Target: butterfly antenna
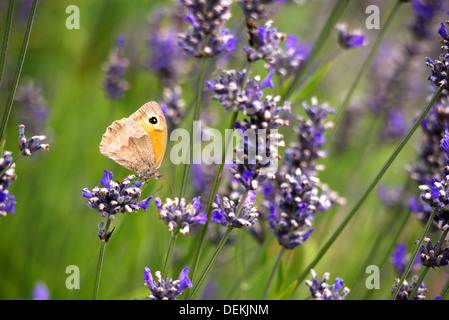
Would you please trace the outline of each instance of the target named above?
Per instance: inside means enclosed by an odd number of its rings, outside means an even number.
[[[171,187],[167,180],[166,178],[165,180],[165,176],[161,175],[161,176],[166,182],[170,192],[170,196],[173,197],[173,192]]]

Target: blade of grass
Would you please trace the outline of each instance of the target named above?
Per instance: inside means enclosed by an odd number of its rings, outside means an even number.
[[[12,23],[12,19],[14,11],[15,0],[10,0],[9,3],[8,7],[6,23],[4,33],[2,48],[0,59],[0,86],[2,81],[5,61],[7,53],[7,49],[9,41]]]
[[[38,0],[34,0],[32,6],[28,20],[27,26],[22,46],[13,81],[12,87],[10,91],[0,128],[0,141],[3,141],[6,127],[11,111],[15,95],[17,89],[21,74],[31,33],[32,28],[34,21],[37,4]]]

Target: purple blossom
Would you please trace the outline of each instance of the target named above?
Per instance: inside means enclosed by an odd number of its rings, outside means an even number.
[[[364,35],[358,30],[354,30],[348,31],[346,25],[342,24],[341,24],[337,26],[338,32],[339,30],[338,37],[338,42],[341,47],[345,49],[349,49],[358,47],[362,47],[366,45],[366,40]]]
[[[267,7],[269,5],[276,3],[283,3],[286,1],[284,0],[239,0],[239,2],[246,17],[251,19],[258,20],[266,18],[269,16],[269,11]]]
[[[287,35],[285,43],[285,48],[280,48],[278,55],[274,62],[270,66],[277,74],[283,77],[288,77],[296,73],[302,65],[309,55],[311,51],[311,46],[300,42],[297,38],[291,35]]]
[[[212,57],[220,54],[226,51],[232,51],[235,47],[235,37],[230,33],[228,29],[223,28],[223,24],[231,17],[230,5],[232,4],[232,0],[215,0],[211,1],[197,0],[180,0],[181,4],[188,9],[188,13],[185,18],[185,21],[191,24],[191,29],[189,33],[183,33],[178,35],[178,43],[182,48],[186,54],[196,57]]]
[[[46,136],[42,135],[38,135],[30,137],[32,138],[27,139],[24,133],[25,127],[24,125],[19,125],[19,146],[21,151],[23,155],[28,156],[29,156],[33,153],[39,150],[48,151],[49,149],[49,144],[42,143],[42,141],[46,139]]]
[[[111,99],[117,100],[122,98],[125,92],[128,88],[128,83],[123,80],[124,76],[129,64],[129,60],[123,56],[124,46],[126,41],[126,37],[120,36],[116,40],[116,44],[115,48],[111,52],[108,61],[104,63],[103,68],[105,72],[105,76],[104,87],[106,95]]]
[[[20,104],[21,122],[25,124],[33,132],[38,132],[42,131],[45,124],[48,118],[49,114],[49,110],[47,104],[46,104],[42,95],[41,88],[35,86],[34,82],[30,81],[25,85],[19,87],[15,99]]]
[[[152,300],[176,300],[177,297],[182,294],[185,289],[192,287],[192,283],[188,277],[189,267],[184,267],[179,276],[178,280],[172,280],[172,278],[163,279],[160,271],[155,272],[155,280],[153,277],[149,268],[145,266],[144,276],[145,284],[151,292],[147,297],[147,299]]]
[[[247,54],[247,60],[251,62],[259,60],[263,60],[270,65],[275,65],[277,62],[277,58],[280,53],[280,43],[286,39],[286,35],[278,32],[276,28],[272,28],[273,21],[269,20],[265,24],[262,28],[261,26],[258,27],[251,23],[252,22],[247,21],[247,29],[250,37],[249,42],[249,46],[244,46],[244,49]]]
[[[37,282],[33,288],[32,291],[32,300],[50,300],[50,292],[46,285],[42,282]]]
[[[146,210],[149,204],[149,201],[155,196],[151,196],[143,200],[139,200],[141,193],[142,182],[140,180],[132,181],[137,177],[134,175],[129,175],[123,181],[112,181],[113,176],[112,173],[105,170],[102,178],[98,186],[90,190],[87,187],[82,190],[83,197],[88,198],[87,205],[94,210],[99,211],[102,217],[108,217],[113,216],[118,213],[125,212],[129,213],[133,212],[137,212],[141,209]],[[104,187],[98,187],[102,185]]]
[[[224,226],[232,228],[248,228],[254,225],[257,221],[258,214],[257,209],[253,204],[256,196],[256,193],[253,191],[249,191],[247,196],[245,200],[240,198],[239,202],[244,201],[241,210],[237,216],[237,210],[239,205],[234,203],[234,201],[230,200],[226,197],[220,198],[218,193],[215,198],[215,202],[211,205],[213,209],[211,221]]]
[[[306,280],[305,283],[309,288],[310,291],[313,298],[320,300],[344,300],[345,296],[350,292],[349,288],[344,287],[344,283],[343,279],[336,277],[333,285],[327,283],[331,275],[327,272],[323,274],[323,279],[319,280],[314,270],[311,268],[310,272],[312,276],[312,280]]]
[[[200,197],[195,197],[191,203],[187,203],[185,198],[175,198],[173,199],[167,198],[164,204],[159,198],[154,199],[159,212],[159,217],[168,225],[168,230],[174,233],[179,232],[184,235],[188,234],[190,230],[190,225],[197,223],[200,224],[205,224],[207,221],[207,217],[206,213],[202,211],[202,206],[200,202]]]
[[[404,280],[404,281],[401,285],[397,295],[395,299],[398,300],[408,300],[411,293],[418,284],[417,285],[418,277],[419,276],[414,276],[411,283],[408,283],[408,282]],[[426,291],[428,290],[424,287],[424,283],[421,283],[414,296],[411,300],[424,300],[426,296],[425,295]],[[395,279],[396,283],[393,286],[391,293],[394,294],[399,284],[400,279]]]

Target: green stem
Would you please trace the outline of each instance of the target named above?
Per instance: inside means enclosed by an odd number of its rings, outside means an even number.
[[[2,48],[0,59],[0,84],[1,84],[3,76],[4,66],[6,58],[7,53],[7,49],[10,36],[11,29],[12,23],[12,19],[14,11],[15,0],[10,0],[8,8],[7,17],[4,33]]]
[[[34,20],[37,4],[38,0],[34,0],[32,6],[26,29],[24,38],[18,62],[15,73],[11,90],[7,101],[6,108],[4,112],[2,122],[0,128],[0,141],[3,141],[3,138],[7,123],[9,119],[15,95],[18,85],[23,65],[25,58],[28,45]]]
[[[102,269],[104,258],[106,244],[108,241],[110,235],[109,232],[110,225],[112,220],[108,217],[107,220],[104,230],[104,235],[100,238],[101,242],[99,257],[97,267],[95,284],[94,288],[93,299],[96,300],[98,299],[98,294]]]
[[[210,220],[212,209],[212,205],[214,201],[221,179],[224,166],[226,158],[226,153],[228,146],[225,145],[225,141],[222,141],[223,149],[221,162],[218,166],[209,198],[207,208],[206,210],[207,218],[206,224],[203,226],[198,243],[197,249],[194,256],[193,263],[190,273],[191,280],[193,279],[198,262],[201,255],[204,243],[205,238]],[[234,127],[239,111],[234,111],[228,128],[230,129],[234,128]]]
[[[209,272],[216,259],[221,251],[230,235],[233,228],[229,227],[228,228],[214,252],[212,256],[209,260],[206,266],[203,270],[197,282],[193,288],[188,298],[189,300],[193,299],[195,295],[199,288],[202,284]],[[244,203],[247,197],[249,191],[247,188],[240,199],[239,204],[235,213],[235,217],[239,217],[241,211]]]
[[[162,277],[165,279],[166,279],[168,271],[169,270],[176,241],[178,234],[178,232],[173,232],[171,236],[169,245],[165,260],[163,269],[162,273]]]
[[[196,94],[196,100],[192,122],[192,127],[190,141],[190,148],[188,154],[190,159],[186,159],[186,163],[184,167],[181,185],[179,198],[182,198],[185,194],[185,189],[187,184],[187,180],[190,172],[190,168],[193,161],[193,147],[196,131],[195,133],[195,122],[199,120],[201,108],[202,100],[202,95],[204,84],[204,80],[206,64],[207,58],[201,58],[200,68],[198,76],[198,86]]]
[[[200,277],[197,282],[192,289],[187,299],[192,300],[208,274],[213,264],[224,246],[230,235],[233,229],[231,228],[227,228],[227,230],[220,242],[217,246],[214,252],[208,262],[206,266],[200,276]]]
[[[445,300],[445,299],[449,292],[449,279],[446,284],[446,286],[444,290],[441,295],[440,300]]]
[[[348,106],[352,96],[369,67],[376,54],[385,35],[392,22],[393,22],[396,15],[400,6],[403,1],[397,0],[384,25],[381,30],[381,32],[372,48],[370,53],[359,72],[355,80],[347,94],[335,117],[333,129],[329,131],[330,137],[334,133],[340,123],[343,116]]]
[[[302,78],[306,73],[308,69],[320,51],[323,47],[327,39],[330,35],[336,23],[341,16],[349,2],[349,0],[339,0],[326,22],[317,39],[310,54],[307,58],[304,63],[298,71],[295,76],[288,88],[283,97],[284,100],[287,100],[289,96],[293,93]]]
[[[423,232],[418,242],[415,247],[414,251],[404,272],[402,276],[392,297],[392,300],[395,300],[400,289],[402,285],[402,284],[409,273],[417,255],[423,242],[425,237],[433,222],[435,216],[438,209],[434,207],[434,209],[428,220]]]
[[[428,103],[419,116],[390,156],[376,175],[361,197],[328,241],[322,247],[315,258],[305,269],[299,276],[294,290],[296,290],[299,285],[306,277],[310,269],[314,268],[316,264],[320,261],[327,251],[339,236],[347,225],[355,215],[361,206],[380,180],[393,162],[412,136],[423,120],[431,109],[435,102],[441,94],[443,89],[439,88]]]
[[[278,257],[272,271],[269,279],[266,286],[264,293],[262,297],[262,300],[265,300],[272,282],[274,278],[274,276],[277,270],[283,255],[285,251],[285,247],[282,247],[282,248],[279,253]]]

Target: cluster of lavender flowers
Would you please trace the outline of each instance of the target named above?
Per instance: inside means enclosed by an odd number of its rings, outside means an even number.
[[[238,0],[241,6],[244,14],[248,18],[256,20],[260,20],[268,17],[270,13],[268,7],[275,3],[284,3],[286,0]]]
[[[21,122],[25,124],[30,131],[35,132],[43,132],[45,125],[49,115],[48,105],[46,104],[42,95],[41,88],[36,86],[32,80],[24,85],[19,87],[15,99],[20,105]]]
[[[109,217],[113,219],[117,213],[127,213],[136,212],[142,209],[146,210],[153,196],[147,198],[143,200],[139,201],[142,191],[142,180],[133,181],[137,177],[134,175],[130,175],[121,181],[112,181],[113,173],[105,170],[99,185],[90,190],[87,188],[82,189],[82,196],[88,199],[87,205],[91,208],[99,212],[102,217]]]
[[[157,207],[159,211],[159,217],[167,224],[169,232],[175,233],[179,232],[184,235],[189,234],[191,224],[205,224],[207,221],[206,213],[202,211],[202,206],[200,202],[200,197],[197,197],[192,200],[192,203],[187,203],[185,198],[177,198],[173,199],[167,198],[165,203],[161,202],[160,198],[156,198],[155,201]]]
[[[20,154],[14,160],[12,156],[12,152],[6,150],[2,152],[0,159],[0,217],[4,217],[9,213],[15,213],[16,198],[10,193],[8,189],[13,181],[17,179],[17,176],[15,172],[15,162],[20,155],[30,156],[38,150],[49,151],[49,144],[41,143],[47,138],[42,135],[30,137],[28,140],[25,135],[25,125],[19,125],[19,142]]]
[[[125,74],[129,64],[129,60],[124,56],[124,47],[127,39],[123,36],[119,36],[116,41],[116,45],[114,49],[110,52],[109,60],[103,65],[103,69],[105,73],[104,89],[106,94],[110,99],[117,100],[122,98],[125,92],[128,88],[128,83],[123,80]]]
[[[319,300],[344,300],[345,296],[350,292],[350,288],[344,287],[344,283],[343,279],[337,277],[335,280],[333,285],[327,283],[331,275],[327,272],[323,274],[323,279],[319,280],[315,271],[311,268],[310,272],[312,276],[312,280],[306,280],[305,283],[309,288],[310,291],[313,298]]]
[[[426,298],[425,293],[428,291],[425,287],[424,283],[422,283],[418,284],[418,277],[414,276],[412,280],[412,282],[408,283],[408,282],[404,280],[404,281],[400,286],[400,288],[397,295],[395,299],[398,300],[409,300],[409,297],[416,286],[419,285],[418,289],[417,289],[415,294],[412,299],[415,300],[423,300]],[[391,293],[394,294],[399,284],[400,279],[395,279],[395,283],[392,288]]]
[[[327,185],[322,183],[317,176],[317,172],[325,168],[317,163],[319,159],[326,156],[326,152],[322,148],[325,142],[324,131],[332,126],[332,122],[327,122],[326,118],[332,111],[326,103],[320,105],[316,99],[312,99],[312,106],[304,103],[303,107],[309,119],[298,117],[297,135],[298,141],[291,144],[290,148],[285,151],[284,159],[274,181],[276,186],[273,190],[266,194],[270,209],[269,222],[280,244],[284,247],[289,249],[294,248],[306,241],[313,230],[312,225],[313,215],[317,212],[323,212],[329,209],[336,203],[342,204],[345,202],[337,194],[329,189]]]
[[[183,33],[179,34],[179,44],[187,54],[198,58],[205,57],[211,57],[216,56],[226,51],[233,51],[237,39],[231,34],[229,30],[223,27],[224,23],[231,18],[231,14],[230,7],[233,0],[214,0],[210,1],[204,0],[181,0],[181,4],[189,10],[185,20],[190,23],[192,27],[190,33]]]
[[[192,287],[192,283],[188,277],[189,267],[184,267],[180,274],[178,279],[174,280],[171,278],[163,279],[160,271],[156,271],[155,274],[156,279],[154,279],[149,268],[145,266],[144,276],[145,284],[151,292],[147,297],[148,300],[176,300],[177,297],[182,294],[185,289]]]

